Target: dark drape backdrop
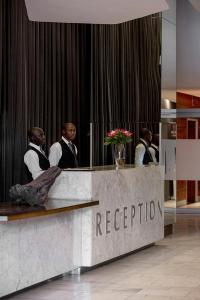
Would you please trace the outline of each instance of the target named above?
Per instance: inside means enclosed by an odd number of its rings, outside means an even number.
[[[104,137],[107,131],[116,128],[125,128],[134,132],[134,143],[127,145],[127,162],[133,163],[134,155],[134,145],[138,138],[141,127],[149,127],[154,133],[158,132],[158,123],[160,120],[160,101],[161,97],[160,93],[161,89],[160,80],[160,60],[161,48],[160,39],[161,32],[160,15],[154,15],[118,25],[109,26],[105,25],[98,26],[94,24],[91,28],[91,65],[92,69],[91,74],[91,118],[94,123],[93,130],[93,163],[98,165],[100,163],[112,163],[112,158],[111,147],[107,149],[103,143]]]
[[[89,165],[89,122],[95,122],[93,133],[95,139],[93,160],[96,165],[106,161],[102,141],[105,130],[115,125],[128,126],[138,132],[138,126],[132,126],[133,122],[141,122],[150,126],[160,120],[160,75],[159,70],[160,48],[160,18],[156,15],[118,25],[95,25],[36,23],[28,21],[24,0],[0,0],[0,142],[0,160],[1,164],[0,177],[0,201],[5,201],[10,186],[16,183],[22,182],[23,158],[27,143],[27,129],[33,126],[42,127],[46,133],[47,141],[47,148],[60,137],[62,122],[71,121],[77,125],[77,142],[81,165]]]

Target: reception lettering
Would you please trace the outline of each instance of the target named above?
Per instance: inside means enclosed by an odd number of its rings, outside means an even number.
[[[142,202],[137,205],[126,206],[121,208],[117,208],[113,211],[109,210],[106,210],[105,213],[101,213],[97,212],[96,215],[96,236],[101,236],[105,233],[106,234],[110,234],[113,230],[118,231],[122,229],[126,229],[134,226],[134,222],[137,222],[137,224],[144,224],[148,222],[152,222],[155,218],[163,218],[162,204],[158,201],[151,200],[150,202]]]

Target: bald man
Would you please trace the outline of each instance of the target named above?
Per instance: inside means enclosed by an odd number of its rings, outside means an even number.
[[[28,181],[33,181],[31,180],[35,179],[50,167],[50,163],[43,150],[42,151],[42,146],[45,144],[46,140],[43,129],[42,129],[38,127],[32,127],[28,132],[28,137],[30,142],[28,146],[27,150],[24,156],[24,162],[26,167],[26,171],[28,179]]]
[[[53,144],[50,149],[49,161],[51,166],[57,166],[62,169],[70,168],[74,168],[78,167],[77,153],[77,149],[75,145],[72,143],[74,140],[76,136],[76,128],[74,124],[72,123],[64,123],[62,129],[62,137],[60,141]]]

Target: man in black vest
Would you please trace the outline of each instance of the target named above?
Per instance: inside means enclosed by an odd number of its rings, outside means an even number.
[[[53,144],[50,149],[49,161],[51,166],[57,166],[62,169],[69,168],[74,168],[78,167],[77,153],[77,149],[75,145],[71,142],[75,139],[76,135],[76,128],[74,124],[72,123],[65,123],[62,128],[62,137],[60,141]]]
[[[152,135],[151,131],[146,128],[143,128],[140,133],[140,139],[135,149],[135,166],[143,166],[153,162],[153,159],[151,154],[149,150],[149,147],[152,139]]]
[[[50,165],[49,161],[41,147],[45,144],[46,140],[44,133],[42,129],[37,127],[33,127],[28,131],[28,135],[30,142],[28,146],[27,150],[24,156],[24,163],[25,163],[28,180],[29,181],[31,181],[36,178],[43,173],[43,171],[49,169]]]

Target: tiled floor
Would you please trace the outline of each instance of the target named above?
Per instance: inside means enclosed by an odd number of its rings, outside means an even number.
[[[194,203],[188,204],[184,206],[180,206],[183,208],[200,208],[200,202],[196,202]]]
[[[174,234],[166,238],[152,247],[86,273],[80,275],[67,276],[61,279],[55,280],[21,293],[16,296],[11,297],[12,300],[72,300],[169,300],[195,300],[200,299],[200,216],[196,216],[178,215]]]
[[[169,208],[176,208],[176,200],[169,200],[164,202],[164,207]]]

